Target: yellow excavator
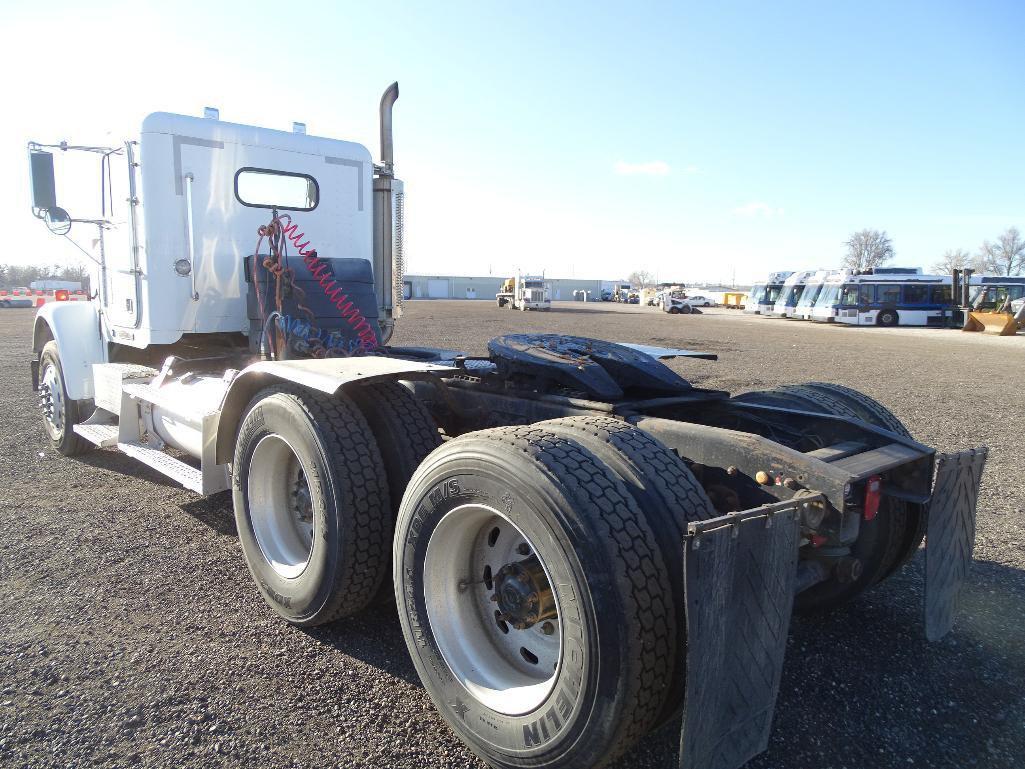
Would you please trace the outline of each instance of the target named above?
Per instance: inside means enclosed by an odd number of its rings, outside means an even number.
[[[1025,278],[1001,278],[999,284],[981,285],[977,287],[971,300],[963,330],[967,332],[979,332],[1003,336],[1012,336],[1025,328]],[[984,281],[997,280],[992,278],[983,278]]]

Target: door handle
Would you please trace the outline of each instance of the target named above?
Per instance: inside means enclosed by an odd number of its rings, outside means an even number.
[[[187,235],[187,251],[190,268],[189,273],[191,280],[191,299],[198,302],[199,296],[196,290],[196,286],[194,250],[194,230],[192,186],[194,178],[193,173],[189,172],[184,175],[185,189]]]

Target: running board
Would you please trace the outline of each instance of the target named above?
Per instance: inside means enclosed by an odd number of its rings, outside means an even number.
[[[186,488],[201,494],[214,493],[211,491],[205,491],[203,485],[203,472],[161,451],[141,443],[127,442],[121,442],[117,444],[119,450],[156,470],[162,474],[176,481]]]
[[[96,446],[102,448],[112,447],[118,445],[118,435],[119,429],[117,424],[94,424],[82,423],[73,425],[74,432],[92,443]]]

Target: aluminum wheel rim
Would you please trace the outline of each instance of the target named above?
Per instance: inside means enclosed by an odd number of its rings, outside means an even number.
[[[49,363],[44,367],[40,392],[40,401],[47,430],[54,439],[60,439],[63,434],[65,423],[65,403],[59,374],[54,364]]]
[[[551,574],[529,539],[506,516],[485,505],[469,504],[452,509],[440,520],[429,541],[424,564],[424,598],[430,626],[439,649],[452,674],[473,698],[492,710],[508,715],[520,715],[538,708],[551,692],[557,677],[562,648],[561,614],[521,630],[497,619],[499,612],[493,599],[495,576],[503,565],[536,555],[550,587]]]
[[[315,530],[310,493],[306,470],[297,454],[287,440],[276,433],[261,437],[250,458],[247,486],[250,517],[255,537],[264,557],[278,575],[286,579],[294,579],[301,575],[309,563],[314,544]]]

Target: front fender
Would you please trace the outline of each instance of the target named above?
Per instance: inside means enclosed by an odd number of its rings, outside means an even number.
[[[58,347],[68,396],[76,401],[94,397],[92,364],[107,362],[107,348],[103,338],[98,307],[95,302],[49,302],[39,308],[34,322],[32,348],[37,357],[47,342],[54,340]]]
[[[381,356],[345,358],[303,359],[283,361],[262,361],[246,367],[233,379],[224,397],[218,419],[216,434],[216,463],[223,464],[229,462],[233,455],[235,437],[246,406],[259,391],[274,384],[290,383],[333,396],[344,388],[358,382],[365,384],[385,380],[409,380],[454,373],[458,369],[442,365]]]

